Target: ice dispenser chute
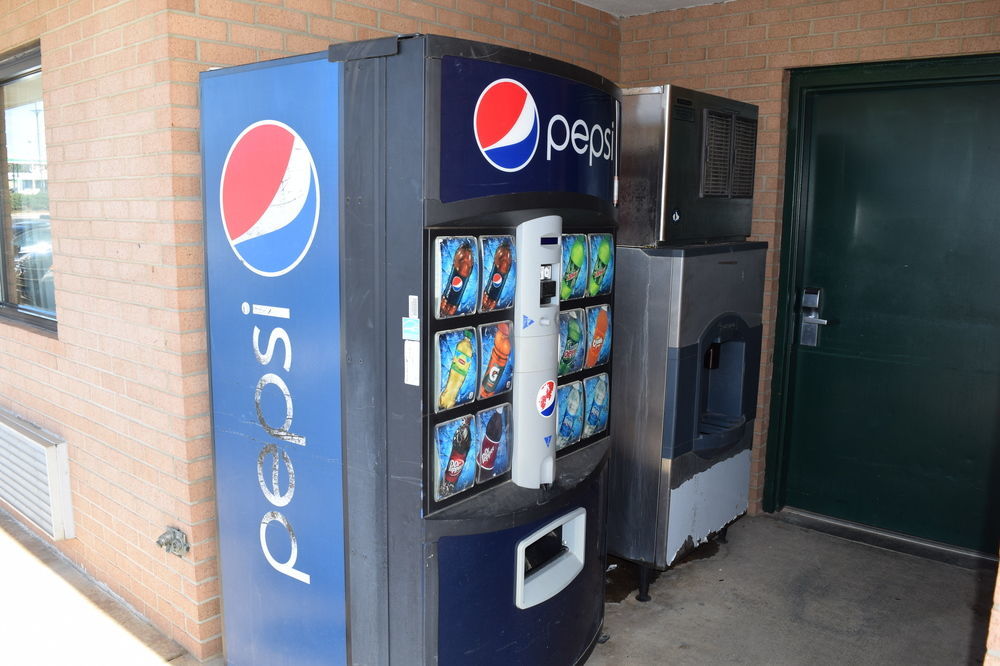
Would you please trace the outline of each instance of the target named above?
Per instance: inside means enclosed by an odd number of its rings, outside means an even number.
[[[667,405],[666,431],[673,434],[664,441],[670,450],[664,451],[665,457],[675,457],[693,450],[696,455],[714,456],[730,446],[741,443],[747,424],[753,420],[756,409],[756,390],[759,374],[760,346],[760,327],[750,327],[737,314],[722,314],[706,327],[697,344],[669,350],[667,395],[674,399],[674,405]]]

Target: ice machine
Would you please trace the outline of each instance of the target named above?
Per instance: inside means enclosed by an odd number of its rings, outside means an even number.
[[[640,599],[647,598],[649,568],[663,569],[746,511],[748,503],[751,454],[760,360],[763,289],[766,243],[744,241],[750,232],[757,117],[756,106],[672,86],[623,91],[619,238],[612,425],[613,448],[609,497],[608,552],[640,564]]]

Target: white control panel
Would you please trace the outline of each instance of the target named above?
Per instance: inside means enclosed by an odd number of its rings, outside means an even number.
[[[517,356],[513,377],[512,482],[527,488],[537,488],[554,480],[557,421],[557,387],[559,320],[559,281],[561,277],[561,242],[562,217],[551,215],[522,222],[516,229],[516,264],[518,268],[514,313],[514,346]]]

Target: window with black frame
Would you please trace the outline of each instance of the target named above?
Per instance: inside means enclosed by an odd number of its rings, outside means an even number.
[[[0,119],[0,172],[6,174],[7,183],[0,197],[0,303],[0,313],[34,321],[50,328],[54,326],[55,314],[47,166],[42,95],[40,50],[36,47],[0,59],[0,99],[4,113]]]

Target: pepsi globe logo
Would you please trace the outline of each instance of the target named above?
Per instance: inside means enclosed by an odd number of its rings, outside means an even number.
[[[243,264],[254,273],[268,277],[284,275],[297,266],[307,254],[314,238],[319,218],[320,198],[315,162],[304,140],[289,125],[273,120],[263,120],[246,127],[232,144],[223,167],[220,188],[220,209],[225,233],[234,252]]]
[[[523,84],[511,78],[496,79],[484,89],[477,102],[474,113],[474,131],[478,147],[485,158],[493,167],[505,172],[516,172],[525,167],[531,160],[538,146],[540,131],[540,121],[535,101]]]
[[[536,406],[540,414],[544,417],[548,417],[553,414],[555,405],[556,385],[555,381],[549,380],[544,383],[540,388],[537,394],[536,401]]]
[[[494,273],[491,279],[492,286],[495,288],[499,288],[503,282],[503,276],[498,272],[494,272]]]
[[[451,287],[452,291],[457,293],[462,291],[464,283],[464,279],[460,276],[457,275],[452,278]]]

